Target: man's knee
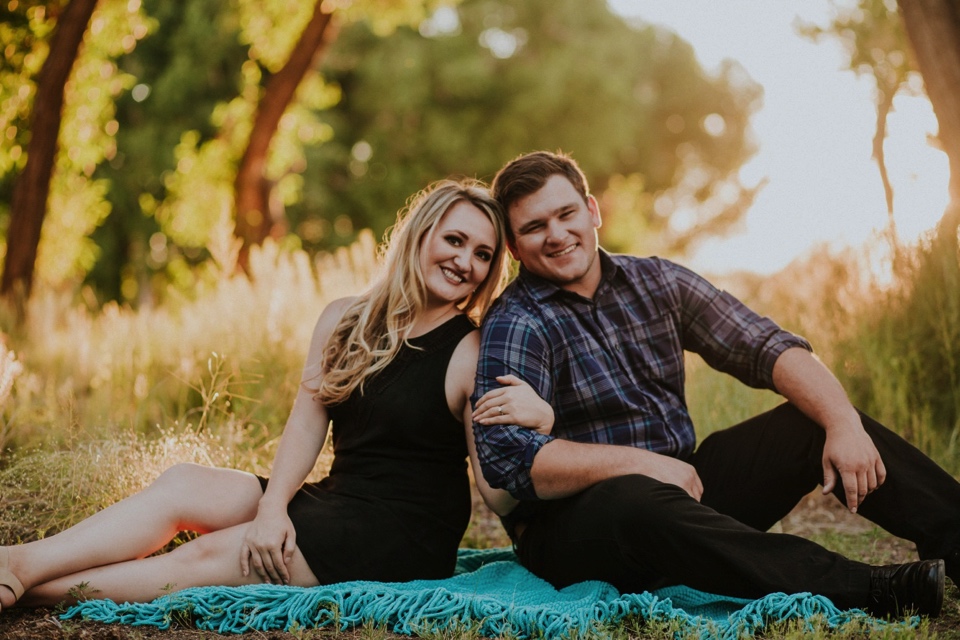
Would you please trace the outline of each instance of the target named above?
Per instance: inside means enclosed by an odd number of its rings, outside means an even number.
[[[635,534],[639,528],[657,528],[669,522],[668,514],[676,510],[678,506],[693,499],[680,487],[638,474],[630,474],[609,479],[598,483],[583,493],[583,497],[597,518],[605,521],[611,526],[623,528],[627,535]]]

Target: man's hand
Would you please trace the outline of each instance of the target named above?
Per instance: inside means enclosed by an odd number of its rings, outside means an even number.
[[[826,438],[822,457],[823,477],[823,494],[828,494],[836,488],[838,473],[843,484],[847,506],[854,514],[869,493],[877,489],[886,479],[886,470],[879,453],[870,437],[865,431],[859,414],[850,403],[839,381],[818,359],[802,348],[792,348],[783,352],[775,363],[773,371],[774,384],[781,394],[825,430]]]
[[[531,470],[531,475],[537,495],[542,499],[556,499],[575,494],[597,483],[610,478],[632,474],[644,475],[662,482],[678,486],[699,502],[703,492],[703,486],[694,466],[669,456],[634,447],[604,444],[580,443],[557,439],[545,444],[536,455]]]
[[[843,485],[847,506],[854,514],[867,496],[885,482],[886,470],[879,453],[872,440],[859,423],[855,425],[835,426],[827,430],[822,460],[824,476],[823,487],[823,495],[831,493],[836,486],[838,473]]]
[[[690,464],[669,456],[646,452],[651,454],[648,459],[645,466],[646,470],[643,474],[662,482],[678,486],[699,502],[703,492],[703,485],[695,468]]]

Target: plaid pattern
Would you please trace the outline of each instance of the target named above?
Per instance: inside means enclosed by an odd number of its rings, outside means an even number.
[[[512,425],[474,426],[480,461],[487,481],[521,499],[536,499],[529,472],[538,449],[555,437],[576,441],[634,446],[685,459],[693,450],[696,438],[684,396],[684,349],[700,354],[710,366],[730,374],[752,387],[773,389],[772,370],[777,357],[789,347],[811,348],[805,339],[780,329],[771,319],[757,315],[731,295],[717,289],[690,270],[664,259],[611,255],[601,250],[602,280],[592,301],[567,291],[522,269],[519,276],[496,302],[483,323],[481,350],[473,402],[498,385],[494,377],[511,373],[524,380],[555,408],[556,421],[551,437]]]

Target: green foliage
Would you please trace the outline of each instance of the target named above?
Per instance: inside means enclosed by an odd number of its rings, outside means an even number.
[[[452,174],[490,178],[505,161],[524,151],[561,148],[578,158],[598,195],[625,182],[640,186],[645,199],[624,204],[614,198],[603,202],[610,228],[641,218],[653,234],[667,230],[667,247],[695,227],[716,220],[712,233],[727,228],[736,215],[722,219],[743,191],[736,182],[736,171],[754,150],[747,134],[748,118],[759,104],[760,90],[735,63],[726,63],[714,77],[701,70],[689,45],[667,31],[647,25],[630,25],[610,12],[604,2],[467,0],[456,7],[439,10],[415,29],[401,28],[388,38],[379,38],[363,23],[343,29],[324,65],[327,77],[342,88],[343,101],[325,114],[336,134],[328,144],[310,150],[304,205],[290,209],[293,225],[310,247],[348,242],[354,229],[370,227],[379,235],[409,195],[437,177]],[[604,238],[612,249],[633,249],[630,232]]]
[[[923,448],[936,451],[937,455],[951,461],[955,468],[960,460],[960,306],[960,252],[957,247],[960,213],[955,206],[945,216],[936,230],[911,251],[900,249],[893,264],[896,283],[875,300],[871,312],[863,315],[857,333],[841,346],[847,352],[866,354],[863,365],[848,358],[843,369],[845,381],[867,410],[898,426],[902,433]],[[884,376],[869,367],[870,363],[882,368]]]
[[[892,94],[904,88],[911,93],[918,93],[921,81],[912,61],[907,37],[894,0],[858,0],[857,5],[840,7],[834,4],[835,13],[829,25],[802,24],[798,28],[801,34],[815,41],[825,38],[834,38],[839,40],[847,54],[849,68],[856,73],[870,75],[876,80],[878,91]]]
[[[177,282],[190,264],[202,259],[214,228],[223,214],[233,215],[234,183],[237,164],[245,149],[259,100],[270,75],[283,66],[312,12],[314,4],[281,0],[270,2],[208,0],[189,3],[190,11],[184,16],[160,3],[153,7],[161,20],[155,43],[132,56],[128,66],[142,69],[141,84],[163,94],[137,104],[127,101],[132,128],[129,139],[121,140],[120,150],[126,159],[140,153],[153,160],[132,173],[121,163],[114,163],[112,176],[128,185],[119,192],[125,201],[124,221],[137,209],[152,219],[149,224],[120,223],[112,229],[152,248],[144,265],[138,265],[140,277],[115,272],[105,260],[96,281],[113,281],[113,296],[130,300],[144,295],[137,283],[151,273],[162,272]],[[301,201],[306,147],[320,145],[332,136],[332,129],[316,115],[340,100],[339,86],[327,84],[315,71],[303,80],[272,141],[265,174],[273,189],[272,195],[283,207]],[[376,14],[380,27],[421,15],[423,2],[408,0],[401,2],[356,2],[348,14],[358,19]],[[211,91],[195,84],[210,74],[215,78]],[[157,63],[155,51],[166,51],[171,61]],[[116,244],[118,253],[132,239],[120,236]],[[152,143],[159,129],[163,144]],[[195,93],[202,108],[190,104]],[[379,11],[388,4],[392,7],[387,13]]]
[[[287,207],[295,242],[314,250],[346,245],[365,227],[380,235],[409,195],[440,176],[462,174],[488,178],[508,158],[532,148],[563,148],[577,155],[604,201],[606,245],[615,250],[686,250],[695,236],[723,232],[740,218],[754,192],[737,184],[736,170],[752,152],[746,122],[759,103],[760,91],[733,62],[709,76],[699,66],[690,47],[672,34],[644,25],[629,26],[600,2],[471,0],[458,9],[434,0],[365,0],[331,3],[342,27],[323,73],[311,72],[304,80],[271,145],[266,172],[277,208]],[[194,0],[184,3],[102,1],[95,15],[67,94],[61,155],[40,252],[40,282],[55,286],[84,277],[99,299],[151,303],[171,282],[183,290],[195,285],[194,266],[210,257],[208,246],[222,217],[233,215],[233,182],[259,100],[270,76],[284,64],[315,4],[282,0]],[[4,223],[12,182],[24,159],[34,80],[63,1],[5,3],[0,74],[0,230]]]
[[[2,50],[0,59],[0,134],[0,177],[5,178],[12,170],[21,168],[26,159],[24,153],[29,138],[28,125],[34,90],[33,78],[37,75],[49,50],[47,41],[55,24],[49,13],[57,14],[66,3],[62,2],[31,2],[3,3],[0,7],[0,46]],[[5,191],[9,191],[9,181],[4,180]]]
[[[63,119],[46,223],[37,262],[38,282],[55,285],[83,276],[96,260],[98,246],[87,237],[105,218],[110,208],[106,200],[107,184],[93,178],[96,167],[116,154],[115,137],[119,126],[115,117],[115,99],[133,84],[133,76],[120,72],[115,59],[133,50],[137,42],[147,35],[152,23],[142,13],[139,1],[107,0],[99,3],[91,19],[88,33],[64,91]],[[3,50],[0,78],[4,98],[0,102],[0,200],[0,212],[6,218],[13,181],[23,165],[29,136],[29,118],[35,91],[35,80],[48,52],[48,43],[64,2],[11,2],[4,5],[4,20],[0,32],[0,46]]]
[[[194,240],[181,249],[162,232],[154,214],[167,195],[165,182],[178,165],[177,148],[189,143],[191,149],[217,136],[218,128],[211,119],[216,106],[235,97],[240,89],[242,64],[248,60],[247,48],[239,42],[239,21],[228,0],[192,0],[183,4],[146,0],[143,8],[155,25],[150,34],[117,62],[123,71],[137,79],[134,89],[119,96],[116,102],[118,127],[115,156],[99,166],[95,176],[108,180],[112,213],[92,237],[100,249],[100,258],[86,279],[106,300],[149,300],[150,289],[163,288],[168,280],[184,283],[185,266],[201,256]],[[200,220],[217,219],[218,207],[210,206]]]

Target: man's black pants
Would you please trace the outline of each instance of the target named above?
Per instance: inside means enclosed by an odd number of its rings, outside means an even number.
[[[606,480],[572,497],[535,503],[536,516],[528,520],[516,550],[525,567],[558,587],[589,579],[609,581],[623,592],[637,592],[680,583],[707,592],[751,598],[774,592],[810,592],[826,596],[842,608],[866,606],[870,585],[868,565],[847,559],[801,537],[765,532],[822,482],[823,430],[789,403],[706,438],[689,461],[696,468],[705,489],[699,503],[678,487],[636,474]],[[960,546],[960,484],[909,443],[862,413],[863,425],[877,447],[887,470],[887,481],[863,502],[857,512],[895,535],[916,542],[920,558],[941,558]],[[843,486],[833,492],[844,503]]]

